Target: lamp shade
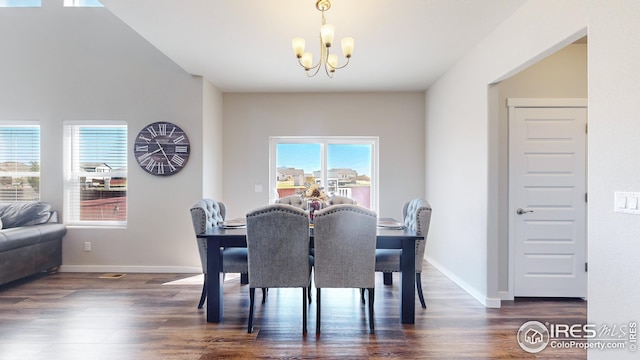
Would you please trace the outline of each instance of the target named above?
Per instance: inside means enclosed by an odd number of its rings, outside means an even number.
[[[346,37],[341,40],[341,44],[343,53],[345,57],[350,58],[353,52],[354,46],[354,38],[350,37]]]
[[[300,58],[303,55],[305,47],[305,42],[304,38],[298,37],[297,37],[292,40],[292,44],[293,50],[296,56],[296,57]]]
[[[322,43],[327,47],[331,47],[334,37],[335,33],[335,29],[333,25],[329,24],[324,24],[326,25],[322,25],[321,30],[320,29]]]
[[[327,62],[329,66],[329,70],[332,72],[336,71],[335,70],[338,66],[338,56],[334,54],[330,54],[327,59]]]
[[[305,69],[308,70],[312,67],[313,60],[313,56],[312,53],[308,52],[304,52],[300,60],[300,62]]]

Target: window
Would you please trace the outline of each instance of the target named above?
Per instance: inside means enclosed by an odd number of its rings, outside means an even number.
[[[36,201],[40,199],[40,126],[33,122],[18,122],[14,123],[2,122],[0,126],[0,202],[31,201]]]
[[[74,226],[125,227],[127,218],[127,129],[126,124],[119,122],[66,122],[64,126],[65,143],[64,148],[64,174],[65,178],[64,197],[65,224]]]
[[[99,0],[64,0],[64,3],[63,3],[65,7],[103,7],[103,6]]]
[[[41,0],[0,0],[0,7],[41,7]]]
[[[378,158],[377,154],[378,144],[378,137],[271,137],[270,142],[270,188],[272,189],[270,202],[274,202],[277,197],[299,194],[311,184],[316,183],[323,187],[328,196],[339,195],[355,199],[359,205],[377,211],[378,205],[377,168]]]

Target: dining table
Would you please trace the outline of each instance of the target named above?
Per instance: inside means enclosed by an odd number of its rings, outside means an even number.
[[[215,226],[196,236],[200,238],[207,238],[207,282],[206,286],[207,296],[206,314],[207,322],[219,323],[223,318],[223,292],[222,249],[232,247],[247,247],[246,239],[247,233],[246,226],[237,226]],[[400,292],[399,311],[401,322],[405,324],[415,324],[415,241],[425,237],[405,227],[377,226],[376,249],[401,249],[400,264]],[[380,219],[379,224],[400,224],[391,219]],[[313,248],[313,227],[309,227],[310,247]]]

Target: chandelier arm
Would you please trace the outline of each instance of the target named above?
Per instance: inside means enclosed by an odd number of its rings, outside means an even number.
[[[328,66],[334,70],[337,70],[345,68],[349,63],[350,59],[350,55],[349,57],[345,57],[346,59],[346,63],[341,66],[337,66],[335,67],[328,65],[329,63],[328,59],[329,59],[330,52],[330,48],[327,48],[325,47],[326,50],[324,60],[325,66]]]
[[[315,71],[311,75],[309,71],[305,71],[305,73],[307,76],[308,77],[313,77],[318,74],[319,71],[321,67],[319,62],[319,64],[315,67]]]
[[[321,61],[320,60],[314,65],[308,68],[308,69],[302,64],[301,59],[302,58],[298,58],[298,62],[300,66],[304,68],[305,70],[309,70],[317,68],[321,65]]]
[[[325,65],[324,67],[326,75],[330,78],[333,78],[334,72],[333,72],[329,70],[330,66],[329,67],[328,63],[323,64]]]
[[[337,67],[334,68],[334,70],[337,70],[345,68],[349,63],[350,59],[350,57],[345,58],[347,59],[346,63],[344,65]]]

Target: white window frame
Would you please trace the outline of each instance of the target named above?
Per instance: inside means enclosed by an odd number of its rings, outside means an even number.
[[[371,209],[379,213],[379,137],[369,136],[271,136],[269,139],[269,202],[274,204],[277,194],[277,144],[320,144],[321,150],[321,182],[326,187],[327,183],[327,153],[329,144],[346,144],[367,145],[371,145],[371,174],[370,203]]]
[[[38,163],[40,167],[40,170],[36,172],[14,172],[0,173],[4,176],[19,177],[36,177],[40,179],[39,184],[38,199],[33,201],[39,201],[41,198],[42,188],[42,184],[41,172],[42,166],[41,151],[42,153],[41,144],[41,140],[42,136],[40,122],[35,120],[22,120],[20,121],[0,121],[0,126],[7,127],[25,127],[38,128],[39,132],[40,153],[38,155]]]
[[[109,228],[126,229],[127,225],[127,220],[123,221],[105,220],[80,220],[80,209],[75,207],[76,202],[70,199],[79,199],[80,186],[79,181],[80,177],[88,177],[95,176],[95,172],[80,171],[80,157],[77,131],[79,126],[96,127],[127,126],[126,121],[64,121],[63,127],[64,129],[63,161],[64,172],[64,198],[63,205],[65,217],[65,223],[68,227],[83,228]],[[124,177],[128,179],[127,169],[123,171],[110,171],[110,177]],[[127,194],[126,201],[128,206],[129,194],[127,185]],[[128,158],[124,163],[128,165]],[[126,152],[128,156],[128,148]]]

